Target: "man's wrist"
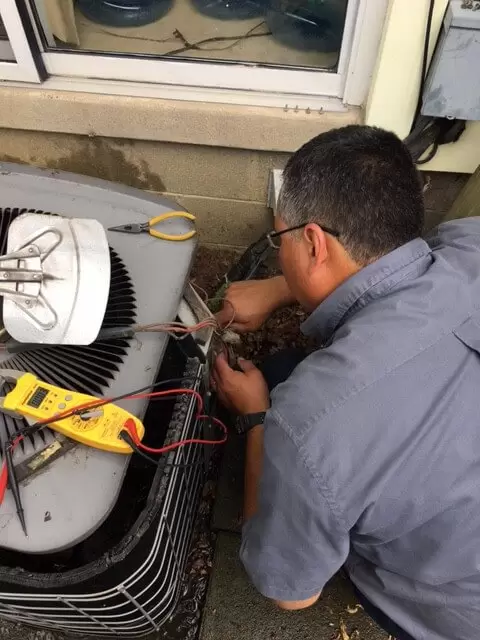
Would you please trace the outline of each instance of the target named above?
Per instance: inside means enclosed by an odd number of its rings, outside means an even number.
[[[264,429],[264,427],[263,423],[261,424],[256,425],[249,430],[246,435],[248,439],[257,438],[259,433],[263,433]]]

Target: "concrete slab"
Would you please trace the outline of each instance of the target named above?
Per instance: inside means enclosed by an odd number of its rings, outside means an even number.
[[[356,610],[355,598],[346,580],[338,575],[325,589],[321,601],[310,609],[300,612],[287,613],[278,609],[259,594],[249,582],[238,559],[240,539],[237,535],[221,533],[218,538],[213,571],[199,640],[387,640],[388,636],[359,608],[356,613],[348,613],[347,606],[352,612]]]

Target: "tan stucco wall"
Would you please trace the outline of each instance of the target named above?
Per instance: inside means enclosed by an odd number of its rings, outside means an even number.
[[[360,109],[323,113],[302,110],[205,103],[67,91],[53,91],[43,88],[0,86],[0,161],[18,162],[94,176],[166,194],[197,215],[201,242],[245,247],[273,223],[267,205],[267,187],[270,168],[283,168],[289,154],[315,135],[332,128],[362,121]]]
[[[118,182],[139,188],[166,194],[197,215],[201,242],[208,243],[244,246],[254,239],[271,224],[271,214],[266,206],[269,169],[283,167],[289,154],[281,152],[269,152],[200,145],[134,140],[7,129],[0,129],[0,161],[23,163],[45,168],[68,171]]]
[[[246,246],[272,225],[272,212],[266,207],[269,169],[283,167],[290,154],[283,152],[262,151],[156,141],[148,141],[9,129],[0,129],[0,162],[24,163],[54,170],[63,170],[108,180],[167,195],[197,216],[201,243],[241,247]],[[446,173],[427,173],[425,190],[428,227],[440,222],[465,182],[466,176]]]
[[[361,109],[353,108],[339,112],[331,111],[319,112],[302,109],[263,107],[216,103],[199,102],[109,94],[113,90],[107,82],[104,86],[105,93],[48,90],[48,81],[43,85],[36,87],[0,86],[0,128],[22,130],[156,141],[268,151],[292,152],[315,135],[333,128],[363,121],[363,115]]]
[[[55,170],[64,170],[114,181],[167,195],[197,215],[200,238],[203,243],[246,246],[273,223],[266,205],[269,172],[273,168],[282,168],[291,153],[312,137],[330,129],[364,121],[362,109],[353,108],[338,112],[327,112],[186,101],[49,89],[45,87],[1,86],[0,91],[0,161],[20,162]],[[444,211],[445,191],[456,193],[458,184],[454,181],[441,179],[436,190],[436,204],[430,206],[429,220],[440,220]],[[382,112],[384,84],[378,80],[383,75],[378,70],[367,115]],[[381,122],[390,129],[392,124]],[[469,167],[458,170],[470,171]]]

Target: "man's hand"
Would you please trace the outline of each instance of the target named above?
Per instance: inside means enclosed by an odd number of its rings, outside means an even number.
[[[277,309],[293,302],[287,283],[283,277],[281,276],[265,280],[254,280],[234,283],[227,288],[223,307],[216,317],[221,326],[228,326],[238,333],[250,332],[259,329],[272,313]]]
[[[262,373],[249,361],[239,359],[238,363],[242,371],[235,371],[229,366],[225,356],[222,354],[217,357],[212,376],[220,401],[229,409],[243,415],[267,411],[270,405],[268,388]]]

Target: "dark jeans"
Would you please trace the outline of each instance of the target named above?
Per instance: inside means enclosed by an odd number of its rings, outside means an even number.
[[[375,622],[389,634],[398,640],[415,640],[413,637],[402,629],[393,621],[367,599],[352,583],[353,588],[359,603],[361,604],[364,610]]]
[[[279,384],[285,381],[292,373],[296,367],[306,356],[306,352],[301,349],[286,349],[270,356],[263,361],[260,368],[266,380],[270,391],[271,391]],[[399,640],[416,640],[404,631],[393,621],[374,605],[352,584],[354,590],[357,598],[367,614],[381,627],[390,635]]]
[[[279,384],[285,381],[292,373],[295,368],[307,355],[303,349],[297,348],[290,348],[275,353],[269,356],[263,361],[259,367],[266,380],[270,392]]]

